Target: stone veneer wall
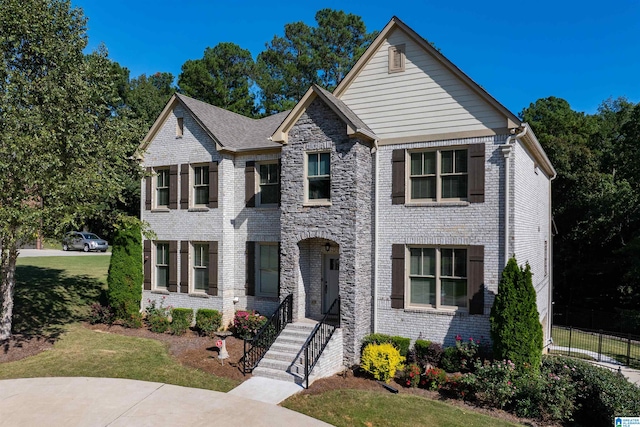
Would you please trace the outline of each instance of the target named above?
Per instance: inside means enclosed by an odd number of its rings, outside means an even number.
[[[357,139],[350,139],[346,133],[346,126],[328,106],[316,98],[289,132],[288,142],[282,148],[281,253],[281,295],[294,293],[294,319],[304,317],[307,313],[306,302],[314,299],[321,301],[322,295],[306,297],[312,289],[305,289],[302,268],[310,264],[310,260],[301,263],[300,241],[318,238],[335,242],[339,245],[340,263],[339,286],[341,298],[341,315],[345,362],[355,362],[358,358],[361,338],[371,330],[371,300],[372,278],[371,264],[372,244],[372,162],[371,146]],[[305,206],[304,188],[306,152],[330,151],[331,155],[331,206]]]

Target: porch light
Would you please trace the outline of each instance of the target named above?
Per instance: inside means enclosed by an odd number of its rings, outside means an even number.
[[[326,243],[325,246],[325,251],[328,252],[330,251],[331,247],[330,243]]]

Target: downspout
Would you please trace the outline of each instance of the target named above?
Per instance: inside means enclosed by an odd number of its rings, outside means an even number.
[[[509,219],[510,197],[510,155],[513,150],[514,144],[510,141],[516,140],[524,136],[528,130],[528,126],[525,126],[522,132],[516,135],[509,135],[504,145],[500,145],[505,161],[505,189],[504,224],[504,265],[508,264],[509,256],[509,244],[510,232],[509,234],[510,226]]]
[[[554,229],[554,224],[552,212],[552,182],[557,177],[557,173],[554,172],[553,176],[549,179],[549,228],[548,259],[548,267],[549,281],[548,310],[549,316],[547,322],[548,336],[548,346],[553,344],[552,336],[553,314],[554,316],[553,307],[554,309],[553,300],[553,251]]]
[[[378,240],[379,236],[378,229],[378,212],[379,212],[378,208],[379,190],[378,186],[379,162],[378,141],[374,139],[372,153],[375,154],[374,175],[374,272],[372,312],[373,322],[373,333],[377,333],[378,328],[377,325],[377,311],[378,289]]]

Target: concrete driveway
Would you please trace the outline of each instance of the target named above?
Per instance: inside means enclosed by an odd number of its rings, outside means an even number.
[[[61,426],[102,427],[155,426],[159,427],[194,426],[249,426],[253,427],[270,426],[330,426],[325,423],[307,416],[278,406],[224,393],[135,380],[103,378],[41,378],[6,380],[0,381],[0,427],[42,426],[53,427]]]
[[[90,252],[86,253],[82,251],[64,251],[61,249],[21,249],[19,252],[19,257],[40,257],[63,256],[110,256],[112,252]]]

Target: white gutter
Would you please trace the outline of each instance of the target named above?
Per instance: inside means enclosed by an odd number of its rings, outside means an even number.
[[[510,197],[510,156],[514,146],[511,140],[516,140],[524,136],[528,132],[529,127],[525,125],[523,131],[515,136],[509,135],[504,145],[501,145],[502,152],[505,159],[505,190],[504,231],[504,266],[508,263],[509,258],[510,228],[509,219]]]
[[[547,329],[548,345],[553,344],[552,338],[553,310],[554,306],[553,305],[553,242],[554,238],[553,229],[552,200],[552,187],[551,183],[557,176],[556,172],[549,180],[549,230],[547,262],[548,266],[549,283],[548,287],[549,291],[548,298],[548,310]]]
[[[372,308],[373,326],[373,333],[377,333],[377,310],[378,288],[378,233],[378,223],[379,225],[378,216],[378,200],[379,190],[378,185],[379,163],[378,140],[374,139],[373,144],[372,154],[375,154],[374,177],[374,187],[375,185],[374,193],[374,277],[373,300]]]

